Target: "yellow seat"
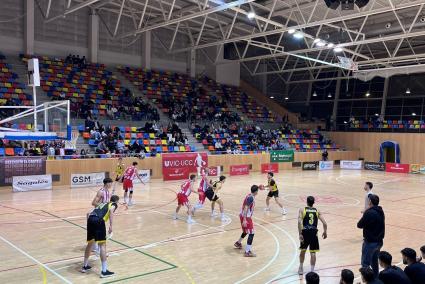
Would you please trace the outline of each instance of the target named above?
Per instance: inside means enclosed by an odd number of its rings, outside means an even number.
[[[154,139],[155,138],[155,134],[154,133],[150,133],[149,136],[150,138]]]
[[[124,140],[124,144],[128,146],[130,144],[130,140]]]
[[[131,127],[131,131],[133,132],[137,132],[137,127]]]

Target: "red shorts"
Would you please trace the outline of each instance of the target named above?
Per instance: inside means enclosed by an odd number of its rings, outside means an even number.
[[[177,197],[178,205],[190,206],[188,205],[190,205],[188,197],[185,194],[179,193],[178,192]]]
[[[131,192],[133,189],[133,184],[132,180],[128,179],[124,179],[123,182],[123,189],[126,191],[130,190]]]
[[[199,196],[199,202],[200,204],[204,204],[206,197],[205,192],[202,190],[198,190]]]
[[[254,234],[254,225],[252,219],[253,218],[247,217],[246,220],[247,223],[245,227],[243,224],[243,216],[240,215],[240,220],[243,233],[250,234]]]

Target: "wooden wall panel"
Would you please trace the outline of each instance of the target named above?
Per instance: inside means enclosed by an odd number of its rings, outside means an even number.
[[[47,160],[46,171],[49,174],[55,174],[60,175],[60,181],[54,183],[55,186],[60,185],[70,185],[71,174],[83,173],[106,172],[110,173],[111,178],[114,178],[114,170],[118,159],[109,158],[111,159],[94,159],[72,160]],[[270,156],[267,152],[266,154],[229,155],[209,155],[209,166],[222,166],[224,175],[229,173],[230,165],[247,164],[253,165],[251,171],[256,172],[261,171],[261,164],[270,162]],[[129,165],[134,161],[139,162],[139,169],[150,169],[152,173],[152,178],[162,178],[162,157],[150,157],[142,160],[134,158],[124,158],[125,166]],[[354,160],[358,159],[359,155],[358,151],[352,151],[340,152],[337,151],[333,152],[329,152],[329,160],[349,159]],[[321,159],[321,153],[309,153],[295,152],[295,161],[316,161]],[[279,170],[288,170],[292,169],[292,163],[279,163]]]
[[[350,150],[359,150],[360,157],[361,157],[369,161],[379,161],[379,151],[381,143],[388,140],[398,142],[400,146],[400,158],[402,163],[425,163],[425,134],[413,133],[375,133],[353,132],[328,132],[327,136],[340,145]]]

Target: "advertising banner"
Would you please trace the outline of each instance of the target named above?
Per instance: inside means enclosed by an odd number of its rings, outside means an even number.
[[[88,186],[86,187],[92,186],[96,186],[103,185],[103,180],[105,177],[105,172],[102,172],[98,173],[93,173],[75,174],[71,174],[71,187],[83,187]]]
[[[362,169],[362,161],[360,160],[341,160],[340,163],[340,168],[343,169]]]
[[[332,170],[334,165],[334,161],[319,161],[319,170]]]
[[[271,163],[282,162],[293,162],[294,160],[294,151],[292,150],[273,150],[271,151],[270,152],[270,161]]]
[[[302,165],[302,170],[316,170],[317,168],[317,166],[318,162],[303,162]]]
[[[371,162],[365,161],[364,164],[364,168],[365,170],[380,171],[385,171],[385,163],[375,162]]]
[[[209,172],[208,176],[220,176],[221,172],[221,167],[219,166],[215,167],[209,167]]]
[[[420,174],[421,172],[420,173],[421,166],[418,164],[411,164],[410,167],[410,173],[415,174]]]
[[[14,176],[46,175],[46,157],[4,157],[0,159],[0,186],[8,185],[12,185],[12,180]]]
[[[420,173],[423,174],[425,174],[425,165],[421,165],[420,169]]]
[[[139,170],[138,172],[139,176],[142,180],[144,183],[148,183],[150,180],[150,170]],[[135,178],[133,181],[134,184],[140,183],[139,179]]]
[[[409,164],[390,163],[386,163],[386,172],[399,173],[409,173]]]
[[[249,165],[231,165],[230,168],[230,174],[231,176],[238,175],[248,175],[249,173]]]
[[[207,153],[163,153],[162,156],[162,162],[163,180],[178,180],[185,179],[189,178],[189,173],[196,173],[198,167],[208,167],[208,158]]]
[[[265,164],[261,164],[261,173],[269,173],[267,172],[278,173],[279,171],[279,165],[275,163],[267,163]]]
[[[12,182],[12,186],[13,192],[19,192],[34,191],[41,190],[52,189],[52,177],[49,173],[49,175],[42,175],[20,176],[13,176]]]

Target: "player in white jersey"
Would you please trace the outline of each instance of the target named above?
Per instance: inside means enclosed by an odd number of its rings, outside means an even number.
[[[210,186],[212,186],[212,181],[210,180],[208,180],[209,168],[204,168],[201,172],[201,180],[198,189],[199,198],[198,203],[194,206],[192,210],[192,215],[198,209],[202,208],[204,204],[206,197],[205,193]]]
[[[187,223],[191,224],[195,222],[192,218],[192,208],[188,197],[189,197],[192,192],[196,194],[198,194],[197,192],[193,190],[193,186],[196,178],[196,175],[192,174],[189,179],[182,184],[181,187],[180,191],[177,193],[177,197],[178,205],[176,209],[175,213],[173,217],[174,220],[178,219],[177,215],[180,209],[183,205],[187,207],[187,216],[188,214]]]
[[[202,156],[198,153],[196,158],[195,161],[195,165],[197,168],[197,175],[199,176],[201,175],[201,171],[202,167],[206,165],[206,163],[207,162],[203,161]]]

